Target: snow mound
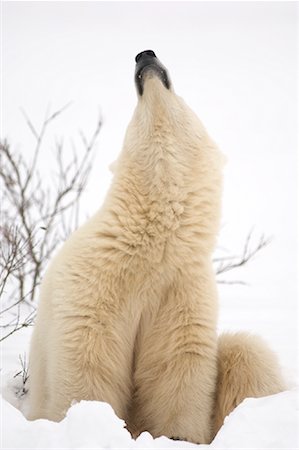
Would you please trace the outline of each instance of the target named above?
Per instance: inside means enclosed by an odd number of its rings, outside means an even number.
[[[3,426],[2,443],[2,448],[26,449],[67,449],[111,449],[121,448],[132,449],[171,448],[230,449],[234,448],[243,449],[297,449],[299,444],[298,433],[299,416],[298,399],[298,390],[292,390],[275,395],[258,399],[247,399],[232,412],[226,419],[225,423],[211,445],[197,445],[181,441],[173,441],[165,437],[153,439],[149,433],[144,433],[135,441],[124,427],[126,423],[116,416],[111,406],[103,402],[89,401],[82,401],[71,406],[64,420],[58,423],[42,419],[33,422],[27,421],[20,411],[2,398],[2,422]]]
[[[2,444],[2,449],[65,449],[110,449],[123,448],[127,449],[172,448],[197,448],[195,444],[184,442],[172,441],[164,437],[153,439],[149,433],[143,433],[136,441],[132,439],[130,433],[124,428],[125,422],[116,416],[111,406],[104,402],[88,401],[82,401],[71,406],[66,416],[61,422],[57,423],[42,419],[31,422],[26,420],[20,411],[2,398],[2,423],[3,427]]]
[[[210,447],[214,448],[229,449],[235,448],[242,449],[286,449],[290,450],[299,448],[299,391],[296,389],[274,395],[257,399],[253,398],[246,399],[226,418],[225,422]]]

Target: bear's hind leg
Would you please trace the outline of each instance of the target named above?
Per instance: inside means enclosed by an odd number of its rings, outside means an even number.
[[[237,333],[225,333],[219,337],[218,348],[218,378],[216,396],[214,424],[214,436],[218,432],[223,423],[226,416],[246,398],[251,397],[257,398],[278,393],[286,389],[281,373],[279,365],[275,355],[260,337],[242,332]]]

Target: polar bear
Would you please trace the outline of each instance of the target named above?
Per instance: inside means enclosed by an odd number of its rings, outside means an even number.
[[[73,400],[100,400],[111,404],[117,415],[125,420],[133,436],[147,429],[154,437],[163,435],[196,443],[209,443],[227,414],[248,395],[266,395],[284,389],[278,367],[270,351],[260,342],[256,343],[244,335],[225,335],[218,341],[216,332],[217,320],[217,291],[211,257],[219,229],[223,157],[197,117],[174,91],[167,71],[152,50],[146,50],[137,55],[135,76],[138,98],[138,103],[126,133],[122,151],[114,167],[114,177],[103,206],[86,224],[74,232],[50,265],[42,283],[37,318],[30,349],[29,419],[45,418],[56,421],[61,421]]]

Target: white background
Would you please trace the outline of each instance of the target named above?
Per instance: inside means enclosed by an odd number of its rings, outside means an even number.
[[[44,169],[49,167],[56,137],[63,136],[66,142],[78,135],[80,128],[88,135],[92,135],[100,110],[104,120],[91,179],[86,192],[82,209],[86,216],[99,207],[111,179],[108,166],[119,154],[125,130],[137,101],[133,79],[135,54],[146,49],[152,49],[169,70],[175,89],[197,113],[228,159],[226,167],[223,206],[223,223],[218,246],[240,254],[247,233],[254,226],[256,240],[262,232],[274,239],[244,270],[236,271],[226,279],[242,279],[250,286],[220,286],[220,329],[244,329],[257,331],[272,343],[286,368],[295,368],[298,345],[297,322],[296,255],[297,251],[296,173],[297,157],[297,39],[297,5],[293,2],[262,3],[236,2],[48,2],[4,2],[2,6],[2,134],[12,145],[30,156],[34,141],[20,111],[23,107],[37,128],[41,126],[47,109],[56,110],[72,100],[71,106],[51,125],[43,154]]]

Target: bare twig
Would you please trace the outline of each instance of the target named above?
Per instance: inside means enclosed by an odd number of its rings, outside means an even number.
[[[258,252],[268,245],[271,241],[271,239],[266,237],[262,234],[259,239],[257,243],[253,247],[252,243],[253,237],[253,230],[251,230],[248,235],[245,242],[242,254],[238,256],[232,256],[218,257],[213,259],[216,275],[223,274],[246,265],[250,261],[256,256]],[[239,284],[246,285],[247,283],[241,280],[231,280],[233,281],[217,279],[217,282],[221,284]]]
[[[21,370],[14,375],[14,378],[16,378],[20,376],[22,377],[22,385],[21,387],[16,394],[17,394],[18,397],[22,397],[23,395],[27,394],[28,390],[26,386],[26,384],[29,378],[28,371],[28,366],[26,358],[26,353],[24,353],[23,359],[21,355],[19,355],[19,359],[21,366]]]
[[[23,386],[26,383],[29,377],[28,372],[28,366],[26,360],[26,353],[24,353],[23,359],[21,355],[19,355],[19,359],[21,366],[22,370],[15,374],[14,377],[15,378],[20,375],[22,375]]]

